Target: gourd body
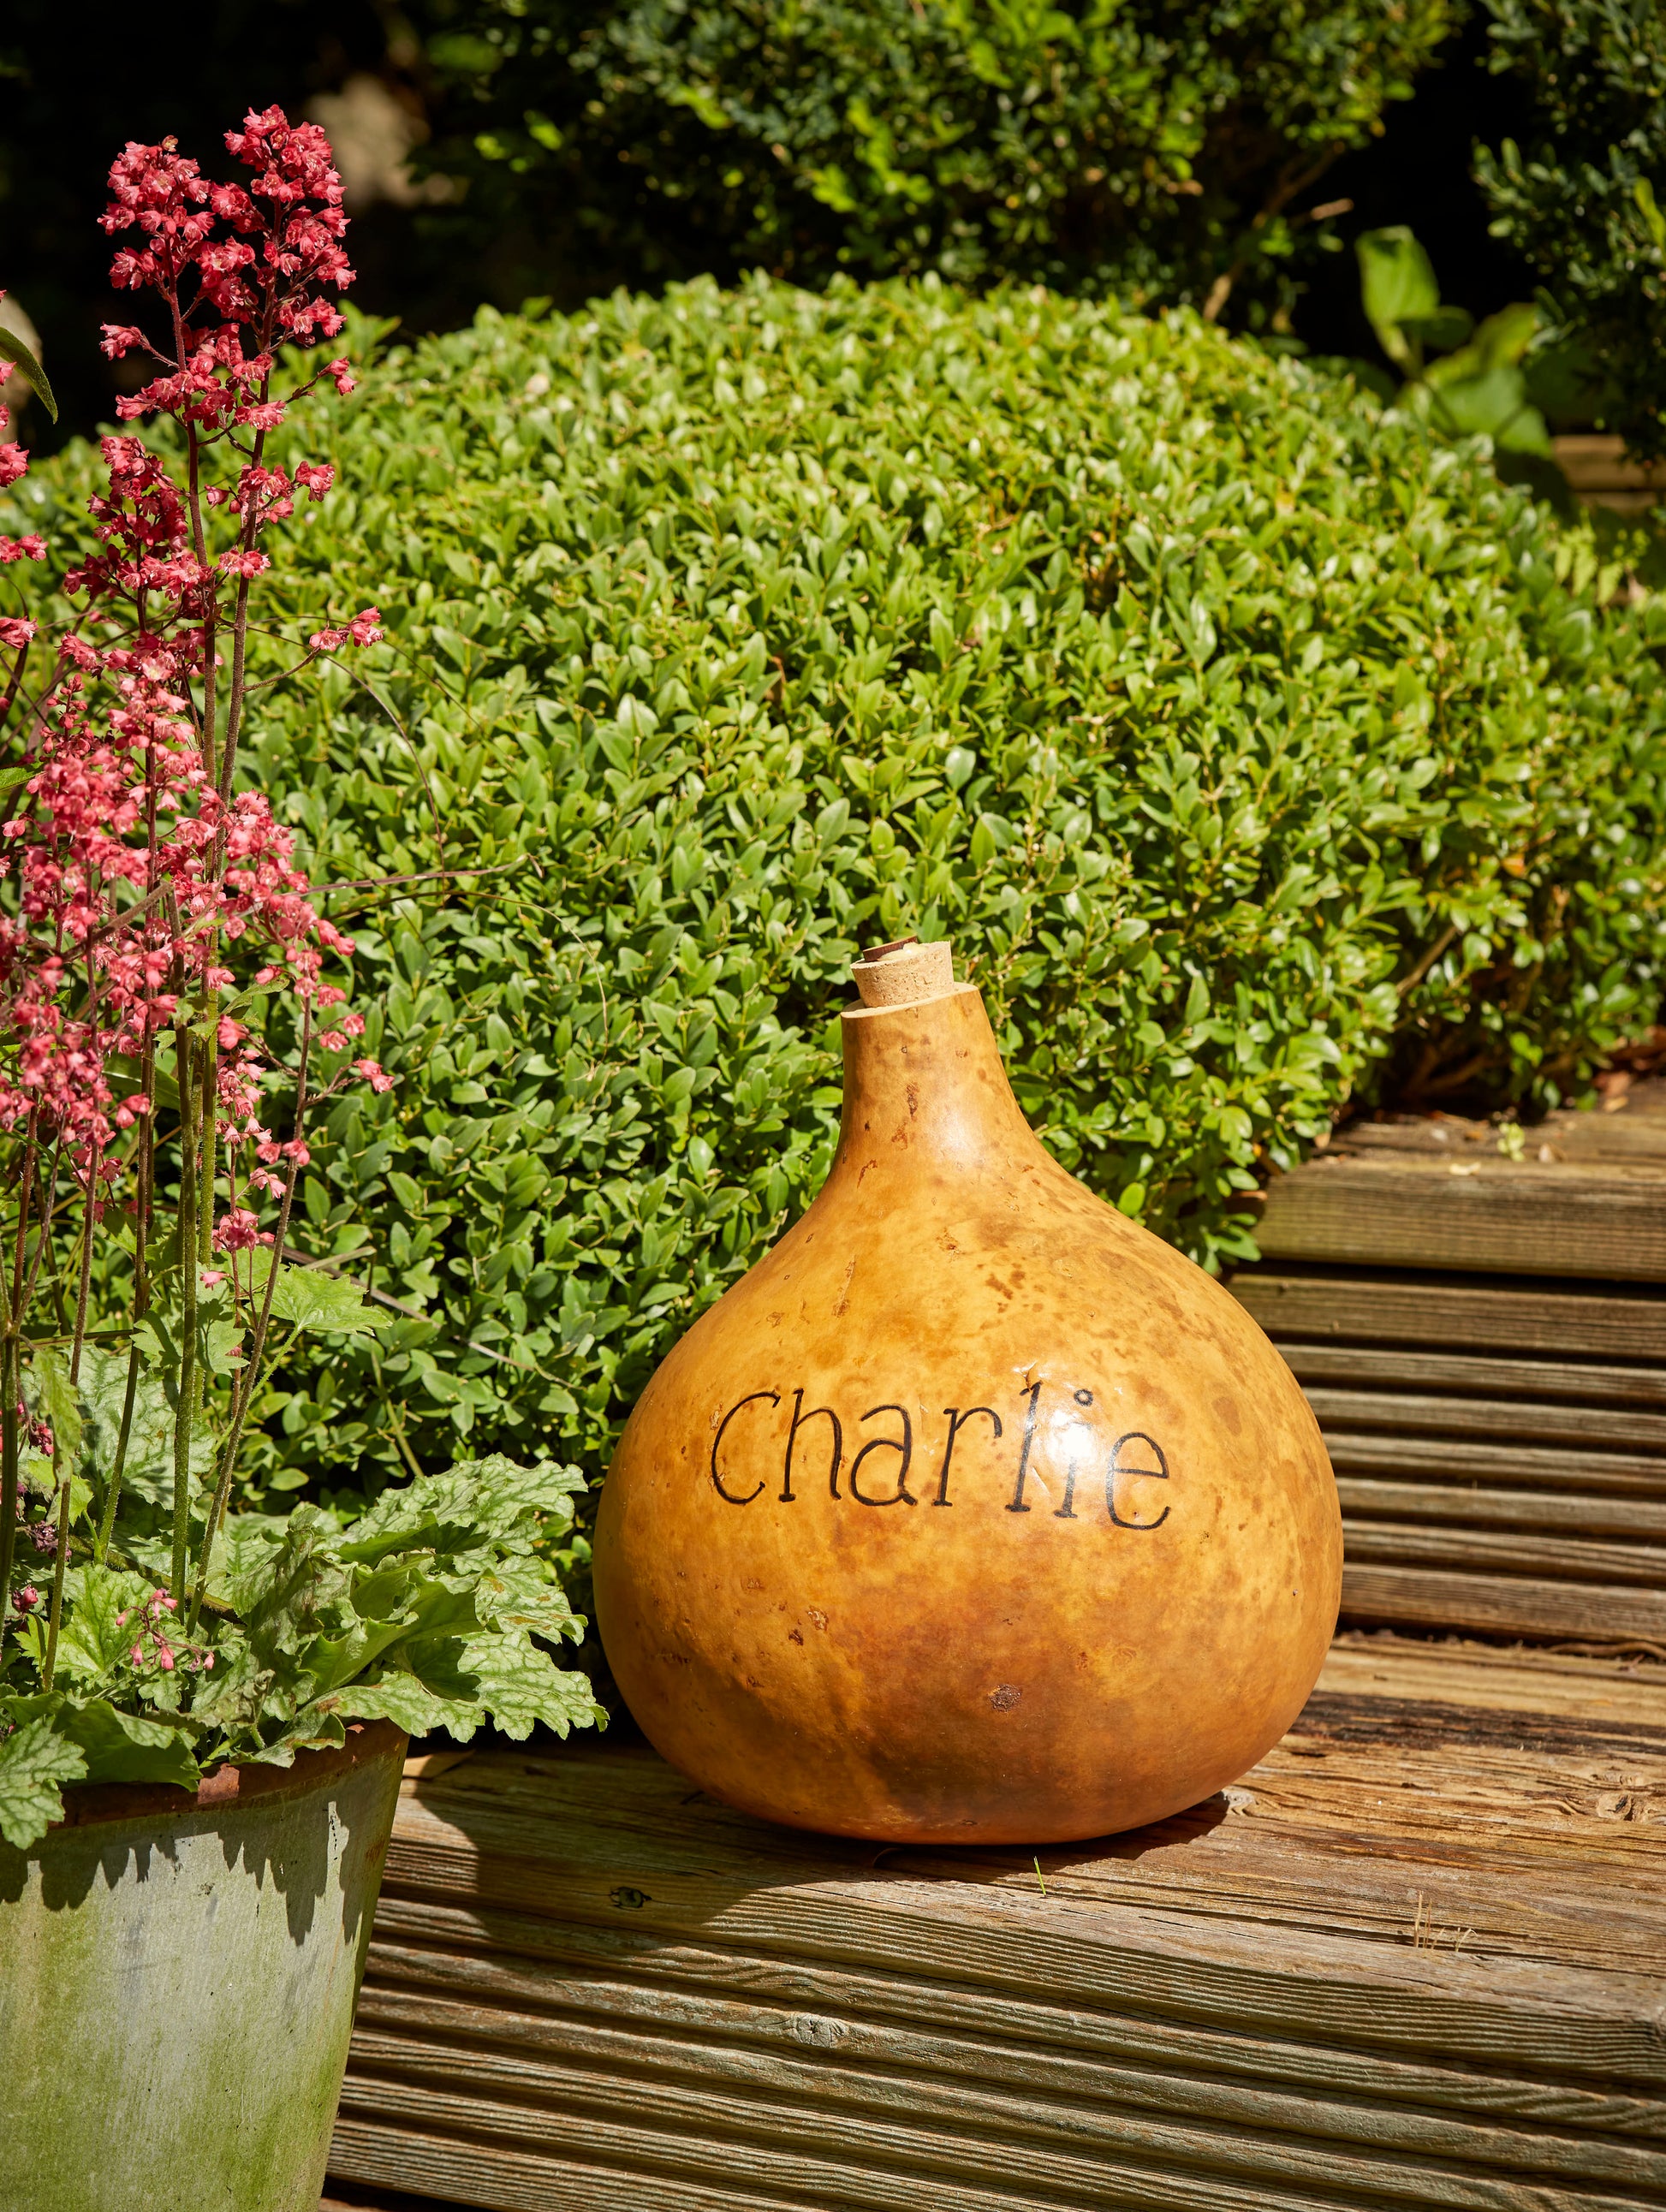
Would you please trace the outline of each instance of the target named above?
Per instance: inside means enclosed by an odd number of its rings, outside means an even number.
[[[1338,1613],[1342,1542],[1335,1483],[1316,1423],[1286,1365],[1232,1297],[1200,1269],[1076,1183],[1034,1138],[1012,1096],[978,992],[964,984],[926,1002],[846,1013],[844,1117],[834,1169],[806,1215],[678,1343],[650,1382],[620,1441],[599,1510],[593,1559],[598,1622],[611,1667],[634,1716],[660,1753],[710,1793],[753,1814],[798,1826],[898,1841],[1036,1843],[1080,1838],[1150,1822],[1201,1801],[1250,1766],[1290,1726],[1316,1680]]]

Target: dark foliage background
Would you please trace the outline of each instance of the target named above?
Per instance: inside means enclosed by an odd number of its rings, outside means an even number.
[[[176,135],[187,149],[212,161],[222,130],[247,106],[277,101],[293,112],[369,79],[431,137],[415,161],[439,160],[469,184],[460,201],[360,201],[351,234],[361,306],[417,332],[464,325],[483,298],[508,307],[535,294],[570,308],[591,295],[708,269],[729,274],[757,259],[777,269],[838,250],[834,210],[806,193],[787,194],[793,222],[812,224],[807,241],[769,238],[727,169],[756,169],[724,151],[740,134],[712,131],[655,76],[654,42],[670,52],[672,14],[596,0],[531,0],[519,16],[493,0],[414,0],[403,13],[381,0],[194,0],[169,9],[167,45],[137,38],[131,9],[111,0],[13,0],[0,17],[0,277],[36,322],[64,410],[58,433],[37,419],[27,428],[41,450],[110,415],[116,386],[96,349],[97,325],[116,311],[105,283],[109,246],[96,225],[109,159],[127,137]],[[1535,271],[1517,244],[1489,234],[1490,210],[1471,179],[1474,143],[1534,145],[1535,113],[1522,74],[1487,72],[1491,16],[1456,2],[1451,34],[1429,55],[1430,6],[1408,11],[1410,100],[1391,100],[1301,196],[1292,210],[1345,198],[1352,211],[1296,234],[1297,252],[1237,281],[1224,312],[1229,325],[1271,321],[1283,304],[1293,335],[1319,353],[1371,353],[1351,252],[1318,250],[1322,234],[1340,249],[1361,228],[1408,222],[1431,248],[1445,296],[1482,315],[1531,291]],[[1160,193],[1163,220],[1113,270],[1119,283],[1202,289],[1280,173],[1277,150],[1216,125],[1208,196]],[[1310,21],[1310,45],[1328,67],[1327,46],[1380,7],[1272,10],[1257,0],[1201,11],[1142,4],[1136,18],[1153,37],[1179,25],[1229,70],[1274,17]],[[616,158],[630,131],[672,133],[690,188],[707,179],[714,197],[644,209],[640,168]],[[594,83],[553,79],[550,52],[604,40],[635,53],[635,76],[599,118],[583,114]],[[994,258],[1020,274],[1092,277],[1073,213],[1058,236],[1034,240],[1034,266],[1012,245]],[[1529,76],[1538,51],[1577,0],[1554,0],[1509,47]],[[560,131],[576,122],[583,162],[533,137],[527,112]],[[525,64],[484,66],[495,32],[536,52]],[[764,146],[761,174],[773,192],[787,172]]]
[[[1584,391],[1569,397],[1599,426],[1622,432],[1633,451],[1653,457],[1666,453],[1666,218],[1656,191],[1666,191],[1666,11],[1657,0],[1487,0],[1493,21],[1491,66],[1512,75],[1528,94],[1530,112],[1523,131],[1480,154],[1477,174],[1499,236],[1535,271],[1550,335],[1575,340]]]

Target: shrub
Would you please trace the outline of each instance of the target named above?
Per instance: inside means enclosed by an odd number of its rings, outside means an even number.
[[[391,635],[299,708],[277,689],[250,743],[268,788],[289,789],[314,878],[359,949],[354,995],[397,1088],[337,1103],[304,1185],[301,1242],[400,1307],[392,1330],[285,1378],[271,1405],[272,1484],[371,1478],[400,1453],[443,1465],[460,1436],[526,1453],[555,1432],[590,1466],[667,1344],[781,1231],[822,1176],[837,1121],[836,1012],[861,941],[946,933],[987,995],[1025,1110],[1071,1169],[1213,1267],[1251,1249],[1243,1197],[1270,1164],[1291,1164],[1393,1058],[1417,1097],[1546,1100],[1577,1091],[1597,1053],[1653,1016],[1662,958],[1663,712],[1654,608],[1611,613],[1588,545],[1493,476],[1484,447],[1438,446],[1412,416],[1179,316],[1152,322],[1028,293],[970,304],[931,280],[813,296],[758,281],[730,295],[707,283],[561,320],[500,319],[387,356],[337,417],[340,489],[295,533],[295,623],[374,600]],[[68,532],[92,475],[75,449],[40,473]]]
[[[1497,151],[1478,150],[1477,177],[1495,217],[1492,228],[1540,274],[1564,405],[1624,434],[1631,449],[1647,458],[1666,453],[1666,213],[1656,203],[1654,181],[1666,173],[1666,16],[1656,0],[1486,0],[1493,18],[1493,70],[1518,75],[1533,100],[1534,131],[1526,149],[1506,139]]]
[[[465,0],[429,4],[429,57],[450,89],[432,162],[471,184],[456,225],[486,245],[518,226],[530,233],[526,289],[557,284],[574,258],[654,278],[762,266],[804,282],[933,269],[959,283],[1004,277],[1223,305],[1235,281],[1285,269],[1313,187],[1338,154],[1368,143],[1452,24],[1452,0],[1410,0],[1395,9],[1346,0],[1292,9],[1278,0],[1000,7],[978,0],[842,0],[807,9],[763,0]],[[1262,309],[1291,291],[1275,281],[1261,287]]]

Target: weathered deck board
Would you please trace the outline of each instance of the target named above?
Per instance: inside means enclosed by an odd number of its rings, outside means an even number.
[[[1660,1284],[1666,1281],[1666,1164],[1517,1164],[1497,1158],[1450,1163],[1386,1152],[1354,1158],[1319,1159],[1271,1184],[1256,1237],[1267,1259]]]
[[[1616,1367],[1566,1359],[1543,1360],[1438,1352],[1409,1346],[1313,1343],[1281,1336],[1280,1351],[1304,1385],[1351,1387],[1367,1393],[1451,1394],[1462,1402],[1475,1400],[1502,1402],[1525,1422],[1537,1421],[1548,1407],[1518,1402],[1571,1401],[1578,1409],[1619,1407],[1644,1409],[1651,1419],[1666,1424],[1666,1415],[1652,1413],[1653,1408],[1666,1408],[1666,1367]]]
[[[1549,1354],[1560,1360],[1588,1356],[1630,1362],[1666,1362],[1666,1300],[1646,1290],[1624,1289],[1600,1292],[1535,1284],[1500,1286],[1483,1278],[1391,1275],[1363,1261],[1353,1268],[1292,1273],[1282,1265],[1260,1267],[1237,1274],[1230,1287],[1253,1317],[1274,1337],[1440,1350],[1496,1348],[1511,1355]]]
[[[1507,1395],[1436,1395],[1407,1386],[1351,1389],[1310,1382],[1305,1395],[1325,1428],[1404,1429],[1425,1434],[1538,1441],[1584,1449],[1638,1451],[1659,1455],[1663,1475],[1666,1477],[1666,1415],[1630,1407],[1554,1402]]]
[[[1666,1111],[1557,1115],[1533,1134],[1523,1163],[1499,1157],[1496,1129],[1444,1118],[1363,1125],[1342,1133],[1332,1155],[1274,1182],[1260,1231],[1267,1264],[1239,1273],[1233,1291],[1281,1348],[1319,1419],[1339,1480],[1347,1553],[1344,1617],[1518,1636],[1666,1646],[1666,1303],[1659,1287],[1666,1259]]]
[[[771,1829],[709,1802],[646,1752],[590,1747],[550,1760],[484,1754],[410,1783],[395,1830],[332,2170],[507,2212],[515,2208],[867,2208],[882,2212],[1081,2212],[1097,2207],[1446,2206],[1494,2212],[1607,2212],[1666,2202],[1666,1669],[1420,1645],[1376,1636],[1340,1644],[1298,1727],[1234,1792],[1152,1831],[1043,1853],[891,1851]]]

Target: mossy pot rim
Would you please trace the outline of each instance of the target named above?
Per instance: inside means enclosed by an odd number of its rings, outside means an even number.
[[[195,1792],[173,1784],[111,1783],[70,1784],[62,1792],[65,1817],[52,1825],[33,1851],[67,1830],[124,1823],[155,1815],[175,1820],[198,1810],[224,1816],[290,1795],[302,1795],[371,1759],[380,1759],[404,1741],[404,1733],[389,1720],[348,1723],[346,1745],[300,1751],[289,1768],[258,1763],[224,1763],[208,1772]]]

